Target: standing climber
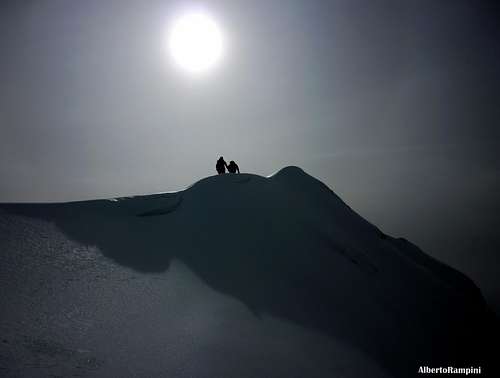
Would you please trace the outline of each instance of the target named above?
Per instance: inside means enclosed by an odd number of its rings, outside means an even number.
[[[225,172],[226,167],[228,167],[226,162],[225,161],[221,155],[217,161],[216,165],[216,169],[219,175],[220,174],[224,174]],[[228,169],[229,171],[229,168]]]

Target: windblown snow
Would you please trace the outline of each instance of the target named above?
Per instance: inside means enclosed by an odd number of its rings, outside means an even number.
[[[52,204],[0,204],[0,375],[6,377],[64,376],[127,377],[415,377],[420,366],[481,366],[483,375],[493,372],[493,343],[499,324],[487,307],[478,289],[466,276],[428,256],[407,240],[390,237],[355,213],[332,190],[297,167],[287,167],[268,178],[250,174],[211,176],[180,192],[102,200]]]

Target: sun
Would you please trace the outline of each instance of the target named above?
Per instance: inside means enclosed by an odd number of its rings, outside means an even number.
[[[174,21],[169,32],[168,43],[169,50],[175,63],[181,68],[190,73],[196,74],[208,71],[216,66],[223,54],[223,40],[221,31],[214,19],[207,14],[203,13],[189,13],[180,17]]]

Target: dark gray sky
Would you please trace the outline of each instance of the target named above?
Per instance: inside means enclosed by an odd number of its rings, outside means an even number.
[[[242,171],[268,175],[286,165],[297,165],[326,183],[357,211],[390,234],[407,237],[428,252],[463,271],[479,283],[489,300],[500,310],[500,285],[496,276],[500,267],[500,18],[500,7],[492,1],[311,1],[208,1],[200,3],[217,18],[228,40],[225,58],[218,68],[202,78],[191,78],[174,69],[164,51],[166,29],[177,12],[192,3],[179,1],[24,1],[0,2],[0,201],[62,201],[177,190],[215,172],[214,165],[219,154],[238,162]]]

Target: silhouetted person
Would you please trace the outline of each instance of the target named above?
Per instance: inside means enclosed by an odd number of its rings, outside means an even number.
[[[218,174],[224,174],[225,172],[226,167],[228,167],[226,162],[224,160],[222,156],[217,160],[216,167]]]
[[[238,165],[233,161],[230,161],[229,166],[228,164],[227,168],[230,173],[236,173],[237,171],[238,175],[240,173]]]

